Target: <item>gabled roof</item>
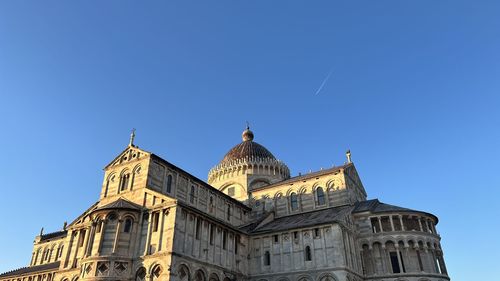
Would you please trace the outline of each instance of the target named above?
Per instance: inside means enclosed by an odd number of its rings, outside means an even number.
[[[422,213],[435,218],[437,224],[438,219],[435,215],[425,212],[411,209],[397,206],[383,203],[376,199],[358,202],[357,202],[353,211],[351,212],[354,213],[369,212],[374,213],[399,212],[418,213]]]
[[[43,241],[51,239],[65,237],[67,234],[67,230],[62,230],[60,231],[54,232],[41,235],[40,240],[40,242]]]
[[[106,169],[111,166],[119,165],[125,161],[130,161],[134,159],[137,155],[137,159],[139,159],[141,154],[150,155],[152,153],[139,148],[138,146],[129,145],[117,156],[108,164],[106,165],[104,169]]]
[[[58,269],[60,264],[60,261],[55,262],[41,265],[26,267],[24,267],[6,272],[2,274],[0,274],[0,277],[16,276],[19,275],[30,273],[54,270]]]
[[[353,206],[349,206],[345,205],[347,206],[342,206],[324,209],[282,217],[277,218],[269,223],[251,230],[245,229],[252,234],[281,231],[290,230],[290,229],[315,226],[329,223],[342,221],[343,217],[351,212]]]
[[[329,174],[346,168],[354,164],[350,163],[347,163],[347,164],[340,166],[336,166],[331,168],[318,171],[293,177],[290,178],[283,181],[278,182],[253,189],[253,191],[266,189],[272,187],[278,186],[286,184],[294,183],[298,181],[304,180],[317,177],[320,176]]]
[[[97,208],[96,210],[116,209],[120,209],[137,210],[141,210],[141,206],[127,200],[121,197],[119,199],[103,206]]]

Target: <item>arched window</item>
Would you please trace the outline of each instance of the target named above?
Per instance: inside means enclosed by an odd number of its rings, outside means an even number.
[[[195,275],[195,276],[194,280],[197,281],[205,281],[205,274],[202,272],[204,271],[198,270]]]
[[[195,186],[191,186],[190,197],[190,203],[194,203],[195,201]]]
[[[132,232],[131,231],[132,225],[132,220],[129,218],[128,217],[125,221],[123,232],[128,233]]]
[[[311,261],[312,259],[311,250],[310,246],[306,246],[305,251],[305,260],[307,261]]]
[[[290,196],[290,200],[291,210],[294,211],[298,210],[298,198],[297,194],[293,192]]]
[[[62,256],[64,247],[63,243],[62,245],[61,243],[59,247],[57,259],[60,259]]]
[[[130,173],[127,172],[122,175],[120,179],[120,189],[118,190],[122,191],[126,190],[128,188],[130,176]]]
[[[189,270],[185,265],[181,265],[178,271],[177,275],[179,279],[177,280],[184,281],[188,281],[190,277],[189,276]]]
[[[172,175],[168,175],[167,177],[167,181],[166,192],[169,193],[171,192],[172,184]]]
[[[264,265],[266,266],[270,266],[271,261],[270,258],[270,252],[268,251],[266,251],[264,255]]]
[[[153,274],[151,274],[152,276],[152,280],[159,280],[160,274],[161,276],[162,271],[161,267],[158,265],[156,265],[153,269],[151,273]]]
[[[143,267],[142,267],[138,269],[136,273],[136,277],[135,280],[138,281],[145,281],[146,273],[146,269]]]
[[[323,190],[322,187],[318,187],[316,190],[316,194],[317,204],[318,205],[320,206],[325,205],[325,195]]]

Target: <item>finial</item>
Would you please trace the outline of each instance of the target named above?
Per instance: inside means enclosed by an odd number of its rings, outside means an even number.
[[[67,222],[65,221],[63,225],[63,230],[66,230],[67,226]]]
[[[134,146],[135,133],[136,129],[134,127],[131,132],[129,146]]]
[[[42,227],[40,231],[40,236],[42,236],[44,231],[44,227]]]
[[[347,161],[348,163],[352,163],[351,157],[351,153],[350,150],[347,150],[346,153]]]
[[[247,121],[247,128],[243,131],[242,136],[242,140],[245,141],[252,141],[254,137],[254,136],[253,132],[249,129],[249,125]]]
[[[250,129],[249,124],[248,120],[247,122],[246,120],[246,129],[249,130]]]

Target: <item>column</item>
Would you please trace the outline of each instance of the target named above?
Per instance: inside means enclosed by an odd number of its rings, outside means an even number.
[[[133,244],[132,251],[133,255],[139,255],[140,239],[141,241],[142,233],[142,226],[143,222],[144,214],[143,212],[140,213],[139,222],[137,223],[137,227],[135,227],[133,229],[133,236],[131,236],[131,239],[133,239]],[[134,227],[136,224],[136,222],[134,220]]]
[[[158,252],[162,250],[163,233],[164,231],[164,218],[165,216],[163,208],[160,212],[160,220],[159,224],[160,224],[158,243]]]
[[[390,214],[389,218],[391,226],[391,229],[394,233],[395,229],[393,221],[393,216],[391,215]]]
[[[148,255],[149,251],[149,248],[152,231],[152,221],[153,213],[151,212],[149,212],[148,219],[147,236],[145,243],[145,248],[143,254],[144,255]]]
[[[119,238],[121,231],[121,227],[123,220],[120,218],[118,221],[115,235],[113,247],[112,253],[116,253],[117,250],[119,245]]]
[[[102,245],[105,233],[106,221],[107,220],[103,220],[99,223],[101,223],[101,229],[99,238],[97,251],[97,255],[100,255]]]
[[[392,272],[388,266],[387,261],[389,257],[388,256],[387,251],[385,245],[381,245],[380,250],[381,259],[382,263],[382,270],[383,270],[382,274],[389,273],[387,272]]]
[[[422,231],[423,233],[423,228],[422,224],[421,219],[422,218],[418,217],[418,221],[421,233]]]
[[[86,255],[88,244],[90,236],[91,229],[90,228],[86,228],[85,230],[85,234],[83,246],[83,252],[82,257],[84,258]]]
[[[96,222],[92,222],[92,224],[90,230],[90,234],[88,244],[86,248],[85,247],[84,257],[87,257],[92,254],[91,253],[95,237],[96,224],[97,224]]]
[[[404,222],[403,224],[403,219],[402,215],[399,215],[400,222],[402,231],[405,231]]]
[[[383,232],[383,229],[381,221],[381,217],[377,217],[378,223],[380,228],[380,232]]]

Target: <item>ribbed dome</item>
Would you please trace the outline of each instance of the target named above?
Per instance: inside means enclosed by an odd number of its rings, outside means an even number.
[[[252,130],[251,132],[248,127],[242,134],[243,141],[239,144],[235,146],[227,153],[219,164],[225,164],[233,162],[236,160],[245,159],[265,159],[276,160],[273,154],[263,146],[253,141],[254,136]]]

